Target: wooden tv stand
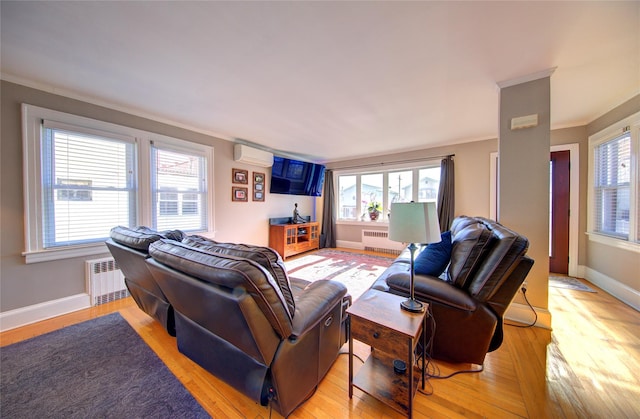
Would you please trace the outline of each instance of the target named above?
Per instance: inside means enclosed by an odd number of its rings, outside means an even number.
[[[290,224],[292,223],[282,224],[270,224],[269,235],[269,246],[278,252],[283,259],[304,252],[316,249],[319,249],[319,222],[305,222],[307,223]]]

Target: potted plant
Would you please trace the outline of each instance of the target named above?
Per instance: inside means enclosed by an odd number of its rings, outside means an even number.
[[[374,199],[374,200],[370,201],[367,207],[367,211],[369,215],[371,221],[376,221],[378,218],[382,210],[382,206],[380,202],[379,202]]]

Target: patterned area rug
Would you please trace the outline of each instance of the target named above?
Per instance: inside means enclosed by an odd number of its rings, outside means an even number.
[[[114,313],[3,347],[1,353],[0,417],[5,418],[210,418],[207,413],[151,349],[119,313]]]
[[[330,279],[338,281],[345,284],[354,301],[369,288],[388,266],[394,261],[395,257],[387,257],[368,255],[329,249],[322,249],[284,262],[289,276],[313,282],[317,280]]]
[[[594,293],[597,292],[577,279],[572,277],[558,276],[549,276],[549,286],[557,288],[561,288],[579,291],[590,292]]]

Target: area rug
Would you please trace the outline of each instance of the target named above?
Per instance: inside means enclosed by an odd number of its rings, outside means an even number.
[[[289,276],[313,282],[317,280],[329,279],[338,281],[345,284],[354,301],[371,286],[374,282],[394,260],[394,258],[362,254],[331,249],[321,249],[317,251],[285,262]]]
[[[0,418],[96,418],[210,418],[206,412],[134,330],[118,313],[108,315],[1,348]]]
[[[575,278],[571,277],[559,276],[549,276],[549,286],[557,288],[561,288],[579,291],[590,292],[595,293],[596,291],[591,288]]]

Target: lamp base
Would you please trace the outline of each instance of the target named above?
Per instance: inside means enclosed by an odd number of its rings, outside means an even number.
[[[406,300],[401,303],[401,308],[407,311],[416,313],[420,313],[424,312],[424,305],[419,301],[410,298]]]

